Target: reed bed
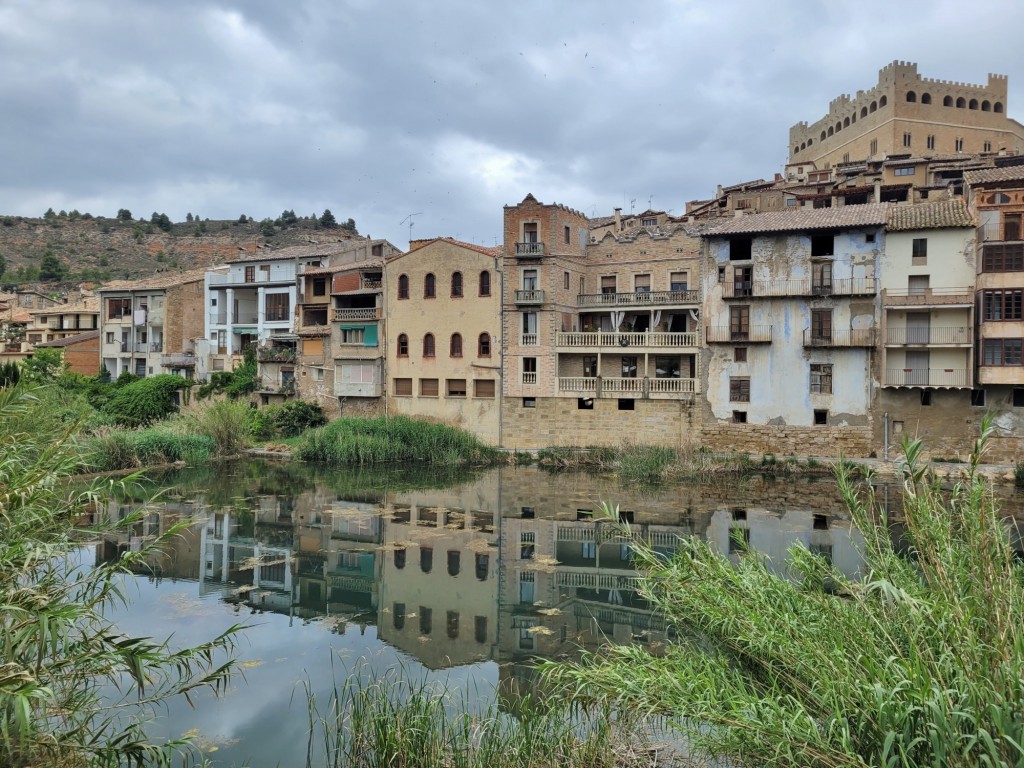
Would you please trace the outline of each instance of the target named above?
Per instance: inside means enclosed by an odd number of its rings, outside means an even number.
[[[336,466],[349,465],[365,465],[410,462],[445,465],[477,465],[498,463],[500,456],[499,452],[481,442],[472,434],[448,425],[432,423],[400,416],[369,418],[341,418],[323,427],[307,431],[295,450],[295,456],[301,460]]]
[[[217,441],[209,435],[189,432],[167,423],[156,427],[138,430],[101,429],[93,436],[83,441],[84,464],[91,471],[113,471],[180,462],[192,465],[207,462],[217,454]]]

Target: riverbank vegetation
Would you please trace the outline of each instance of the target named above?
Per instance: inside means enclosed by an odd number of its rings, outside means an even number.
[[[963,479],[950,491],[941,489],[921,459],[921,442],[907,443],[902,537],[895,537],[869,486],[856,483],[845,465],[836,470],[841,491],[866,544],[863,581],[852,582],[823,558],[798,545],[791,549],[791,572],[780,576],[763,557],[751,551],[732,563],[697,537],[680,540],[680,552],[669,561],[640,546],[636,560],[644,573],[640,591],[677,627],[681,640],[656,658],[637,646],[613,647],[577,665],[548,665],[548,680],[563,685],[579,703],[603,703],[618,710],[665,715],[684,734],[695,753],[720,763],[739,766],[891,766],[895,767],[1020,765],[1024,760],[1024,644],[1022,566],[1016,561],[1006,526],[978,469],[991,427],[986,424]]]
[[[294,452],[298,459],[334,466],[382,464],[400,462],[415,462],[445,465],[478,465],[499,463],[501,455],[499,451],[484,444],[470,433],[451,426],[423,421],[401,416],[382,416],[373,418],[344,418],[305,433]]]
[[[168,765],[185,745],[181,742],[156,743],[148,739],[144,730],[164,700],[203,689],[223,692],[233,670],[229,656],[238,628],[233,628],[209,642],[190,648],[175,648],[148,638],[124,636],[103,616],[105,606],[128,599],[121,577],[181,530],[175,526],[136,552],[126,552],[120,559],[90,567],[81,562],[83,542],[100,537],[127,539],[142,519],[141,510],[117,520],[104,516],[105,502],[117,485],[98,481],[84,488],[70,480],[84,465],[75,423],[57,423],[47,411],[50,403],[25,384],[0,388],[0,565],[0,765],[16,768],[45,765],[75,768],[79,766]]]

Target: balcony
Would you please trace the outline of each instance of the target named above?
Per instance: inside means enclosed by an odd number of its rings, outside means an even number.
[[[537,382],[537,373],[534,371],[523,371],[522,374],[522,383],[528,385],[535,385]]]
[[[345,322],[375,320],[379,320],[381,315],[381,311],[379,307],[374,307],[370,308],[343,308],[334,310],[334,322]]]
[[[894,327],[886,329],[886,346],[972,346],[973,342],[969,327],[964,326],[958,327]]]
[[[576,297],[579,307],[592,307],[613,306],[617,307],[644,306],[693,305],[700,304],[700,292],[695,290],[641,291],[631,293],[617,293],[581,294]]]
[[[274,347],[272,348],[257,348],[257,358],[258,362],[267,363],[273,362],[278,363],[287,363],[294,362],[296,358],[296,353],[293,348],[281,347]]]
[[[852,347],[873,347],[875,343],[875,335],[873,327],[866,329],[837,329],[821,332],[814,332],[810,329],[805,329],[803,333],[803,347],[829,348]]]
[[[762,343],[772,343],[772,326],[750,326],[741,330],[736,330],[729,326],[709,326],[706,330],[706,343],[732,343],[739,344]]]
[[[948,288],[931,288],[912,290],[884,290],[883,295],[883,306],[890,308],[905,307],[909,308],[918,307],[943,306],[973,306],[974,298],[972,290],[967,287],[950,287]]]
[[[1024,242],[1018,241],[983,242],[982,247],[981,271],[985,273],[998,272],[1015,272],[1024,271]]]
[[[542,290],[529,289],[525,290],[515,290],[515,303],[522,305],[536,305],[543,304],[545,297],[545,292]]]
[[[194,354],[190,353],[172,353],[163,355],[161,359],[161,366],[167,368],[192,368],[196,366],[196,358]]]
[[[785,297],[838,297],[872,295],[876,294],[876,280],[872,278],[833,279],[829,281],[818,281],[808,278],[796,279],[738,281],[728,281],[722,284],[723,299],[739,299]]]
[[[637,397],[650,397],[658,400],[663,396],[671,397],[697,393],[697,379],[687,378],[581,377],[559,377],[557,390],[561,393],[569,393],[581,396],[626,395]]]
[[[544,244],[540,242],[517,242],[515,245],[515,255],[519,258],[540,258],[544,256],[545,250]]]
[[[576,332],[557,334],[556,347],[578,350],[585,348],[645,347],[658,348],[696,348],[698,344],[698,332],[645,332],[641,333],[613,332]]]
[[[361,290],[382,290],[382,279],[361,278],[360,283]]]
[[[922,369],[903,368],[899,369],[886,369],[885,387],[926,387],[965,388],[971,386],[969,373],[967,369],[948,368],[944,369]]]
[[[538,334],[534,333],[522,333],[520,345],[526,347],[539,346],[539,341]]]

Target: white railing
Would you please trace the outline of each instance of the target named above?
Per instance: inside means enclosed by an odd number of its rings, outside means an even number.
[[[559,377],[559,391],[588,392],[595,392],[597,379],[592,377]]]
[[[573,333],[559,333],[557,337],[557,346],[564,347],[658,347],[667,348],[696,347],[698,343],[698,332],[646,332],[642,333],[624,332],[575,332]]]
[[[522,372],[522,383],[532,385],[537,383],[537,372]]]
[[[691,394],[697,392],[697,380],[693,378],[643,378],[621,377],[559,377],[558,382],[558,390],[564,392],[595,393],[599,391],[603,393],[620,393],[618,392],[661,394]]]
[[[379,308],[343,308],[334,310],[334,322],[340,322],[362,320],[374,320],[379,319]]]
[[[545,291],[536,289],[515,290],[515,303],[520,304],[540,304],[544,303],[545,297]]]
[[[607,392],[637,394],[642,394],[644,379],[638,378],[624,378],[622,377],[616,378],[607,377],[602,379],[602,391]]]
[[[689,393],[694,393],[696,390],[696,379],[690,378],[654,378],[649,380],[649,391],[652,393],[668,393],[672,394]]]
[[[695,290],[671,291],[640,291],[629,293],[579,294],[576,299],[579,306],[619,306],[642,305],[647,306],[681,304],[700,304],[700,292]]]
[[[556,583],[558,587],[574,587],[600,589],[631,589],[635,587],[639,579],[639,575],[617,575],[595,572],[580,572],[559,572],[556,577]]]
[[[534,333],[523,333],[521,339],[521,346],[538,346],[539,342],[538,338],[538,334]]]

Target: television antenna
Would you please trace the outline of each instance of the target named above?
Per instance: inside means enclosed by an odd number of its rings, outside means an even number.
[[[423,215],[421,211],[416,213],[412,213],[399,222],[399,226],[401,226],[408,222],[409,232],[409,241],[411,246],[412,235],[412,231],[414,224],[413,217],[420,215]]]

